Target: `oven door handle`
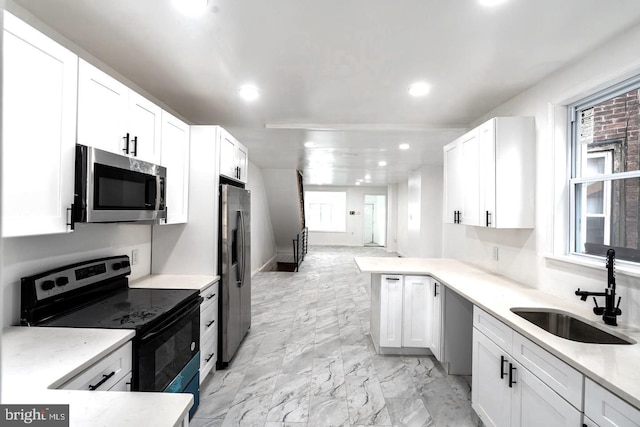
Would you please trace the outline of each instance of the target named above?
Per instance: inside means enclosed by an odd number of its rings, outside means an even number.
[[[169,330],[184,319],[189,317],[192,312],[199,312],[201,303],[204,299],[200,297],[196,300],[198,304],[192,303],[188,304],[188,305],[172,315],[171,317],[160,324],[150,332],[142,336],[140,340],[141,344],[147,342],[153,339],[157,336],[160,336]]]

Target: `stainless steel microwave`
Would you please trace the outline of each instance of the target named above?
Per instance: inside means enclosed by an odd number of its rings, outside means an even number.
[[[73,222],[135,222],[154,223],[166,219],[165,193],[166,183],[166,168],[161,166],[129,157],[82,145],[77,144],[75,163],[75,193],[73,209]]]

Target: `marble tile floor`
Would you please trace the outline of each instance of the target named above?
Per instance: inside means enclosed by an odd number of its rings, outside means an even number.
[[[369,334],[369,274],[360,274],[353,260],[353,256],[398,256],[382,248],[366,247],[334,247],[312,246],[298,273],[276,272],[259,272],[252,279],[252,327],[228,368],[209,376],[201,386],[200,406],[191,422],[191,426],[262,426],[266,427],[327,426],[478,426],[482,424],[470,406],[470,377],[449,376],[433,357],[380,356],[375,353]]]

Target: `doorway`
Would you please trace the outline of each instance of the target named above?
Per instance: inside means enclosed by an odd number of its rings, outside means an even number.
[[[365,195],[363,219],[363,242],[364,246],[375,246],[384,247],[386,244],[386,196],[382,195]]]

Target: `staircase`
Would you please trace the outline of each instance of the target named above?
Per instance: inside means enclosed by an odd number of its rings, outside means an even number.
[[[280,271],[297,272],[308,250],[308,230],[306,226],[304,203],[303,175],[301,170],[262,170],[269,203],[270,214],[277,248],[275,263],[262,271]]]

